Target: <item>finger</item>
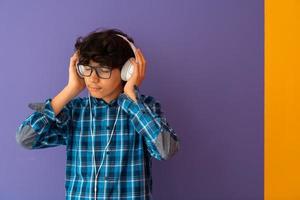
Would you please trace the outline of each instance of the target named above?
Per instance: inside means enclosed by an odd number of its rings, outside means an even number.
[[[141,67],[140,75],[143,76],[144,74],[145,63],[143,57],[142,53],[140,49],[138,49],[138,56],[140,61],[139,61],[141,64],[140,69]]]
[[[78,50],[73,54],[72,59],[78,60],[79,58],[79,51]]]
[[[133,77],[137,77],[138,71],[137,63],[136,63],[135,59],[131,59],[130,61],[131,61],[134,67],[133,76]]]
[[[137,60],[133,60],[135,61],[135,66],[137,79],[139,79],[140,73],[140,65],[138,61]]]
[[[141,61],[142,65],[140,66],[141,70],[141,71],[140,75],[143,79],[145,75],[145,69],[146,65],[145,60],[143,54],[142,54],[140,49],[138,49],[138,55]]]
[[[136,50],[135,59],[132,59],[132,60],[134,64],[134,73],[138,73],[136,75],[138,79],[140,73],[140,69],[138,68],[140,68],[138,62],[137,52]]]
[[[77,54],[77,53],[78,52],[74,52],[72,56],[70,57],[75,58]]]
[[[72,66],[76,66],[77,59],[73,58],[71,60],[71,64]]]
[[[137,80],[136,78],[137,82],[138,82],[140,78],[140,64],[135,60],[136,65],[135,66],[136,71],[137,75],[136,73]]]
[[[144,56],[140,49],[139,50],[139,55],[141,60],[145,65],[146,63],[146,61]]]
[[[136,63],[134,66],[134,72],[131,78],[129,79],[131,79],[133,84],[137,82],[138,82],[138,69]]]
[[[137,49],[136,58],[137,62],[141,64],[143,64],[143,60],[141,58],[141,54],[140,49]]]

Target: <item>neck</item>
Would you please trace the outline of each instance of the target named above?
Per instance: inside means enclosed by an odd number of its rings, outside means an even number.
[[[103,99],[106,103],[110,103],[112,100],[116,99],[123,90],[123,88],[121,84],[120,85],[117,89],[116,89],[109,95],[105,97],[103,97]]]

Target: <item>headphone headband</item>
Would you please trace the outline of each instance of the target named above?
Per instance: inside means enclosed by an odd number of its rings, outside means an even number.
[[[125,36],[119,34],[115,34],[121,37],[128,42],[131,47],[131,48],[133,51],[135,55],[136,55],[136,48],[133,43],[128,40]],[[136,56],[135,56],[135,57],[136,57]]]

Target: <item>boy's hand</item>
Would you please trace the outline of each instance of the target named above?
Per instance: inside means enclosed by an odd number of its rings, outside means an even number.
[[[79,76],[76,69],[76,65],[79,59],[79,53],[77,50],[72,56],[70,59],[69,70],[69,79],[67,87],[72,90],[72,94],[73,92],[74,96],[76,96],[86,87],[84,79],[80,77]]]
[[[140,86],[143,80],[144,80],[146,67],[146,61],[140,50],[141,49],[137,49],[136,54],[136,61],[132,60],[132,62],[134,65],[134,71],[132,77],[129,79],[124,87],[124,93],[137,103],[137,101],[136,96],[134,92],[134,85]]]

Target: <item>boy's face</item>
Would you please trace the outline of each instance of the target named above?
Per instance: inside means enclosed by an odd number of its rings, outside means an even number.
[[[121,78],[121,74],[120,69],[116,68],[115,68],[111,70],[111,75],[109,79],[103,79],[98,77],[95,70],[93,70],[91,76],[87,77],[83,77],[87,88],[90,93],[92,97],[102,98],[108,103],[117,97],[123,89]],[[101,65],[100,64],[91,60],[90,59],[89,65],[94,67],[98,67]]]

